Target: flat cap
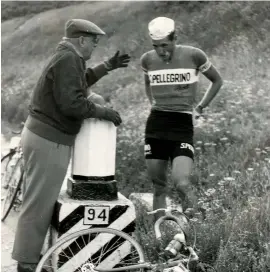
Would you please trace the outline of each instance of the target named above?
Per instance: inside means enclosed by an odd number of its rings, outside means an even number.
[[[175,24],[174,20],[171,19],[166,17],[158,17],[154,19],[148,24],[149,36],[154,40],[158,40],[162,39],[166,37],[170,34],[175,30]]]
[[[72,19],[68,21],[67,21],[65,25],[65,36],[68,38],[77,38],[81,36],[98,35],[105,35],[106,33],[100,28],[95,24],[87,20],[81,19]]]

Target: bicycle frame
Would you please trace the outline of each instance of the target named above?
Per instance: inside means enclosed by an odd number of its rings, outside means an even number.
[[[154,270],[156,267],[161,266],[158,264],[153,264],[149,262],[145,262],[140,264],[127,266],[118,268],[114,268],[110,270],[108,269],[104,270],[95,268],[93,271],[104,272],[114,272],[139,269],[149,269]],[[162,263],[161,265],[162,265],[164,269],[172,267],[179,265],[179,263],[182,263],[189,262],[189,259],[185,259],[173,261],[169,261],[166,263]],[[188,271],[187,269],[186,271]]]
[[[166,263],[158,264],[153,264],[149,262],[145,262],[140,264],[127,266],[120,268],[115,268],[111,270],[106,270],[94,269],[93,272],[97,271],[100,272],[114,272],[139,269],[148,269],[155,270],[158,266],[162,266],[163,268],[164,269],[177,266],[182,265],[182,266],[178,268],[181,268],[183,272],[188,272],[189,270],[183,266],[183,263],[187,263],[191,261],[196,261],[199,259],[197,255],[192,247],[187,247],[190,253],[190,258],[186,258],[174,260],[175,259],[169,259]],[[184,234],[183,229],[182,231],[184,222],[179,218],[175,216],[171,213],[173,210],[179,211],[176,209],[158,209],[156,210],[151,212],[147,212],[147,214],[153,214],[159,211],[165,211],[166,213],[167,214],[161,217],[155,222],[154,227],[155,235],[157,240],[161,240],[162,236],[160,229],[160,226],[164,221],[171,220],[177,223],[180,227],[183,234]]]

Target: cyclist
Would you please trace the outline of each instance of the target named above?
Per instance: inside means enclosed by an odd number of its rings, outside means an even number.
[[[113,122],[117,127],[121,122],[121,117],[117,112],[110,108],[95,104],[87,97],[87,88],[114,69],[128,66],[130,58],[127,54],[119,55],[119,52],[103,63],[93,68],[86,68],[86,61],[90,59],[93,51],[97,45],[99,38],[106,33],[90,21],[78,19],[70,19],[65,26],[65,37],[59,44],[55,52],[43,71],[33,92],[29,109],[30,113],[25,124],[22,134],[22,145],[25,170],[25,179],[26,189],[23,196],[23,201],[17,227],[12,257],[18,261],[17,272],[30,272],[35,271],[46,234],[51,221],[53,210],[69,165],[72,145],[84,119],[93,117],[107,120]]]
[[[153,183],[154,190],[153,203],[153,210],[166,207],[166,179],[169,159],[172,165],[172,179],[176,187],[176,191],[181,200],[183,210],[194,207],[196,200],[195,194],[189,179],[193,164],[194,157],[193,136],[193,117],[198,118],[216,95],[222,86],[222,80],[220,75],[214,65],[212,65],[208,57],[201,49],[190,46],[176,44],[177,39],[174,20],[166,17],[159,17],[152,20],[148,26],[149,33],[154,49],[145,53],[141,57],[141,66],[144,73],[145,88],[146,94],[151,104],[151,111],[146,123],[145,134],[145,155],[147,170],[150,177]],[[199,73],[201,73],[212,82],[204,96],[197,106],[193,109],[199,77]],[[155,218],[156,219],[162,214],[158,213]]]

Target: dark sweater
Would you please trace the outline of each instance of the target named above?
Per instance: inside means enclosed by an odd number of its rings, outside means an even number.
[[[25,126],[34,133],[42,137],[54,142],[65,145],[73,145],[76,135],[79,131],[83,120],[86,118],[94,117],[96,109],[95,104],[87,99],[87,88],[95,83],[102,77],[108,73],[103,63],[92,69],[86,68],[84,60],[68,41],[60,42],[55,52],[44,69],[33,92],[29,108],[29,115]]]

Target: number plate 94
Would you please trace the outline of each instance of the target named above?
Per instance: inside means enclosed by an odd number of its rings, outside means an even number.
[[[84,217],[84,225],[98,225],[109,224],[109,215],[110,207],[108,206],[85,206]]]

